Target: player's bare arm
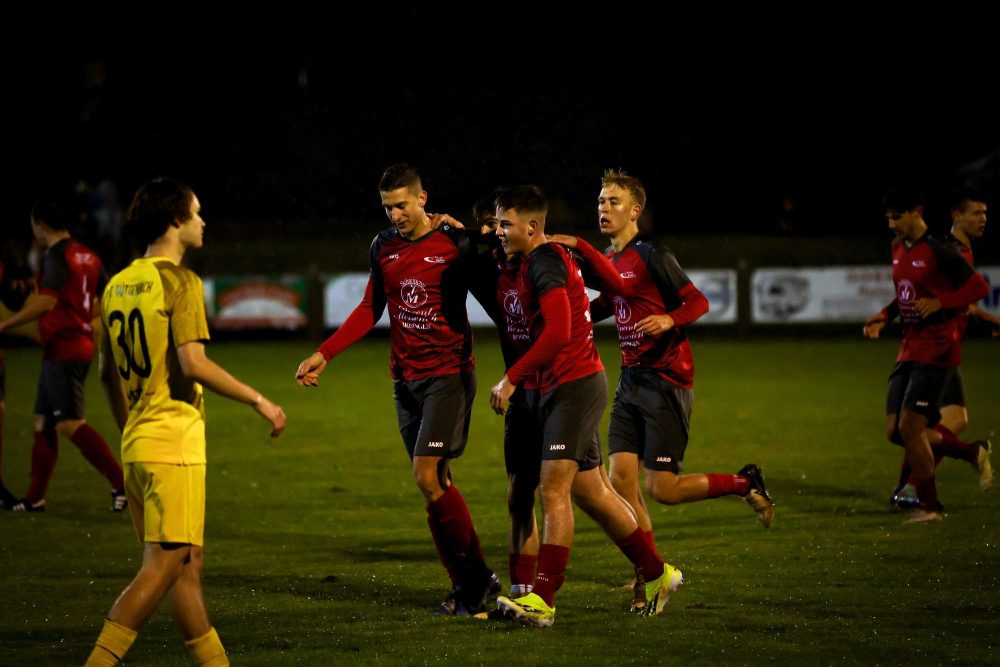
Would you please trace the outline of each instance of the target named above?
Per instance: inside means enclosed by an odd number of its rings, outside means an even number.
[[[5,320],[0,321],[0,334],[6,330],[14,328],[23,324],[32,322],[40,318],[46,313],[52,310],[57,305],[57,297],[47,294],[33,293],[27,300],[21,310],[13,314]]]
[[[991,326],[992,334],[993,337],[1000,337],[1000,318],[985,310],[976,304],[969,305],[968,313],[978,318]]]
[[[186,376],[199,382],[219,395],[250,405],[264,418],[272,424],[271,437],[278,437],[285,429],[286,417],[281,407],[275,404],[254,389],[233,377],[230,373],[207,357],[203,342],[192,341],[177,347],[178,356],[182,371]]]
[[[888,320],[884,310],[871,316],[866,322],[862,330],[865,337],[872,339],[878,339],[882,330],[886,325]]]
[[[936,298],[925,298],[919,299],[915,302],[915,308],[920,315],[925,318],[940,310],[942,306],[941,301]]]
[[[575,248],[577,245],[577,238],[576,236],[560,234],[546,234],[546,238],[551,242],[555,242],[570,248]]]
[[[438,229],[443,224],[447,224],[457,229],[464,229],[465,227],[463,223],[448,214],[442,213],[427,213],[428,218],[431,229]]]
[[[295,375],[296,382],[301,386],[318,386],[319,375],[323,372],[328,363],[323,354],[317,351],[300,363]]]
[[[507,375],[504,375],[501,379],[491,390],[490,400],[491,406],[498,415],[505,414],[510,399],[516,389],[515,385],[511,383]]]
[[[119,432],[123,432],[128,416],[128,410],[126,398],[121,384],[111,348],[110,337],[106,332],[102,332],[100,339],[99,372],[101,383],[108,400],[111,411]]]
[[[650,315],[639,321],[636,326],[636,332],[649,336],[656,337],[661,335],[670,330],[674,325],[674,319],[668,314]]]

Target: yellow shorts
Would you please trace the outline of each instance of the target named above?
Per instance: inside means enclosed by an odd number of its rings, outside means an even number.
[[[205,465],[183,465],[141,462],[124,464],[125,490],[138,538],[141,542],[189,544],[203,547],[205,507]]]

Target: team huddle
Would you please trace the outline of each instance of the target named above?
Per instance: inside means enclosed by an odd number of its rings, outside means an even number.
[[[301,385],[314,386],[329,362],[372,329],[388,306],[391,336],[390,370],[400,430],[412,462],[413,474],[426,500],[430,532],[453,586],[436,613],[471,614],[548,626],[555,620],[555,595],[564,582],[574,531],[573,503],[597,522],[636,569],[632,611],[646,615],[659,614],[683,580],[681,572],[661,558],[639,487],[639,459],[645,469],[646,485],[655,501],[673,504],[727,495],[743,496],[766,527],[773,521],[773,505],[758,467],[750,463],[737,474],[681,475],[692,407],[693,365],[691,350],[682,328],[708,311],[708,304],[668,250],[638,233],[637,222],[646,201],[641,182],[622,172],[606,172],[599,198],[600,230],[613,241],[609,257],[577,237],[546,236],[547,198],[537,186],[526,185],[500,190],[475,207],[476,222],[468,227],[447,215],[426,213],[427,194],[415,169],[402,163],[388,168],[379,186],[383,207],[393,226],[375,237],[370,254],[371,275],[363,300],[333,336],[299,366],[296,376]],[[497,325],[507,372],[490,390],[491,407],[504,417],[504,454],[509,483],[509,596],[497,596],[495,609],[486,611],[487,602],[500,591],[500,580],[486,562],[469,511],[455,481],[451,464],[465,449],[471,408],[476,389],[471,333],[465,310],[466,293],[471,291]],[[615,315],[622,349],[623,372],[612,410],[609,443],[611,475],[603,465],[598,427],[607,403],[607,380],[594,340],[593,321]],[[537,490],[541,496],[542,522],[538,527],[533,504]],[[601,297],[592,304],[584,287],[599,290]]]
[[[663,561],[644,496],[669,506],[730,495],[743,498],[764,528],[774,523],[774,505],[759,467],[750,462],[735,473],[683,473],[694,395],[694,362],[685,328],[707,313],[710,305],[665,246],[638,231],[647,196],[640,180],[622,171],[607,170],[601,180],[596,219],[610,246],[604,254],[579,237],[546,233],[547,198],[533,184],[499,189],[475,205],[471,224],[426,209],[428,195],[415,168],[401,163],[387,168],[377,188],[391,226],[376,236],[369,250],[370,277],[363,298],[341,327],[296,368],[299,385],[316,387],[330,362],[367,334],[389,309],[391,375],[399,430],[426,506],[428,529],[452,586],[433,613],[545,627],[555,623],[557,593],[564,583],[574,534],[574,504],[597,523],[635,568],[630,611],[643,616],[657,616],[684,581],[681,569]],[[201,590],[205,495],[205,424],[202,387],[249,406],[268,422],[275,438],[286,428],[283,409],[209,360],[204,349],[209,336],[201,280],[180,262],[188,249],[201,247],[204,227],[197,196],[187,185],[160,178],[140,188],[128,212],[128,225],[147,252],[106,282],[96,255],[70,237],[66,222],[53,207],[35,206],[31,227],[47,251],[37,293],[0,325],[0,331],[39,319],[44,357],[36,404],[30,488],[20,499],[0,483],[4,506],[15,511],[45,511],[45,491],[55,465],[58,433],[71,440],[110,484],[113,511],[129,510],[144,550],[141,570],[112,606],[87,665],[117,665],[163,598],[169,598],[179,628],[198,665],[230,664],[208,617]],[[986,208],[980,195],[964,191],[953,206],[952,240],[929,237],[918,193],[895,189],[883,201],[890,228],[898,235],[893,247],[893,278],[898,299],[867,321],[864,334],[873,338],[896,316],[903,322],[903,344],[888,386],[887,437],[906,449],[892,503],[911,509],[908,522],[941,521],[934,469],[943,456],[964,459],[975,467],[983,491],[993,482],[988,442],[958,439],[968,420],[959,365],[961,342],[969,309],[995,326],[1000,322],[971,305],[986,295],[987,283],[972,267],[971,239],[983,235]],[[465,309],[469,292],[482,304],[499,331],[505,374],[490,385],[489,404],[502,417],[509,523],[507,593],[487,560],[451,463],[465,451],[477,387],[472,332]],[[84,421],[83,384],[95,350],[91,318],[96,307],[101,321],[99,374],[122,437],[120,466],[101,436]],[[614,316],[621,353],[621,374],[611,405],[606,468],[598,426],[609,400],[605,368],[594,342],[594,323]],[[541,521],[536,520],[535,496],[541,498]]]

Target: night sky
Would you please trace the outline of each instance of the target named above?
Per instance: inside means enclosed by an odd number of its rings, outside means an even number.
[[[571,32],[549,26],[537,36],[528,24],[494,34],[444,29],[422,10],[398,10],[390,22],[373,9],[329,28],[328,38],[281,49],[263,37],[225,46],[209,27],[179,37],[182,48],[164,48],[164,34],[145,42],[140,33],[81,49],[22,51],[12,60],[12,99],[19,100],[7,133],[13,148],[12,195],[4,203],[6,219],[18,219],[41,194],[111,177],[127,199],[136,186],[154,175],[169,174],[193,184],[212,219],[246,222],[263,234],[280,233],[280,223],[303,223],[334,231],[337,223],[371,219],[378,228],[377,179],[390,162],[408,161],[421,168],[430,197],[428,208],[467,217],[472,202],[499,184],[537,182],[551,198],[554,219],[579,226],[591,226],[601,170],[622,167],[645,181],[654,230],[670,233],[884,234],[878,203],[886,185],[901,178],[916,181],[932,195],[930,213],[943,222],[942,195],[959,181],[976,175],[972,162],[986,159],[995,176],[984,184],[995,195],[1000,118],[994,76],[979,76],[988,64],[977,52],[958,54],[940,44],[904,51],[892,43],[860,49],[851,39],[824,40],[806,29],[789,38],[780,28],[754,34],[673,27],[659,35],[653,28],[629,45],[625,29],[613,22]],[[279,21],[273,29],[287,40],[286,22]],[[347,46],[346,29],[364,46]],[[876,30],[858,39],[880,40]],[[611,49],[617,39],[629,48]]]

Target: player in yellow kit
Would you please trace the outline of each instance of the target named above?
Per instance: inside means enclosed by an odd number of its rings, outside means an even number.
[[[202,385],[226,397],[248,404],[271,423],[274,438],[286,427],[282,409],[205,357],[204,342],[209,338],[201,279],[179,264],[187,248],[201,248],[204,227],[198,199],[188,187],[170,179],[157,179],[141,187],[127,214],[131,233],[147,246],[146,254],[111,279],[101,301],[103,335],[100,361],[101,377],[115,418],[122,431],[122,462],[125,468],[125,487],[138,537],[144,544],[142,569],[113,605],[87,665],[117,665],[163,597],[169,596],[173,617],[198,665],[229,665],[226,654],[207,616],[201,588],[205,494],[205,420]]]

